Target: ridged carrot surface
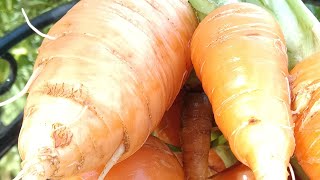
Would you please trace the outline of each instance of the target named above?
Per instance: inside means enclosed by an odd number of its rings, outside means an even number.
[[[247,3],[234,3],[220,7],[209,14],[198,26],[193,36],[191,44],[191,56],[195,71],[202,84],[204,90],[211,102],[216,122],[228,141],[233,152],[238,159],[252,169],[257,179],[287,179],[288,175],[287,168],[295,146],[292,117],[290,106],[290,92],[288,78],[288,62],[284,37],[279,26],[274,18],[265,10],[255,5]]]
[[[191,70],[189,43],[197,23],[194,13],[186,0],[82,0],[77,4],[59,21],[50,30],[48,35],[55,38],[54,40],[45,39],[39,49],[39,54],[36,60],[34,71],[41,72],[30,88],[26,106],[24,119],[19,139],[19,150],[23,163],[23,173],[26,177],[33,176],[40,178],[58,179],[82,172],[86,172],[108,162],[118,148],[124,147],[125,153],[121,156],[121,160],[125,159],[141,147],[149,135],[160,121],[165,111],[170,107]]]
[[[311,56],[305,59],[296,65],[290,72],[291,77],[292,81],[291,83],[292,93],[292,109],[294,110],[295,130],[295,137],[297,145],[296,144],[295,154],[298,161],[307,175],[312,179],[320,179],[320,149],[319,151],[320,144],[320,131],[319,133],[320,125],[320,57],[320,53],[316,53]]]
[[[207,97],[204,93],[189,93],[185,95],[184,102],[183,110],[181,119],[182,123],[181,137],[182,147],[183,164],[183,168],[185,172],[185,179],[190,180],[202,180],[207,179],[208,175],[208,161],[210,146],[210,136],[212,125],[213,116],[212,112],[211,105]]]

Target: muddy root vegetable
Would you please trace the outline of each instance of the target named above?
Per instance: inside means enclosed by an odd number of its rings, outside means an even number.
[[[39,49],[39,53],[33,70],[38,74],[29,89],[24,119],[18,142],[23,169],[17,178],[58,179],[94,169],[106,164],[106,169],[110,168],[116,161],[110,161],[111,157],[120,161],[128,157],[141,147],[144,142],[160,121],[165,111],[170,107],[192,68],[189,53],[189,42],[197,23],[194,13],[186,0],[82,0],[77,4],[59,21],[51,28],[48,34],[53,40],[45,39]]]
[[[196,180],[207,179],[208,175],[208,161],[210,146],[210,137],[212,125],[213,116],[212,112],[211,105],[207,97],[204,93],[190,93],[185,96],[182,117],[182,129],[181,136],[182,144],[183,166],[185,173],[185,179]]]
[[[234,3],[222,6],[210,13],[198,26],[193,36],[191,44],[191,56],[195,71],[202,84],[204,90],[211,102],[217,125],[229,142],[232,152],[241,162],[252,169],[257,179],[287,179],[289,174],[287,168],[295,146],[292,117],[290,106],[290,92],[288,80],[288,62],[284,37],[279,26],[271,14],[265,10],[255,5],[247,3]]]

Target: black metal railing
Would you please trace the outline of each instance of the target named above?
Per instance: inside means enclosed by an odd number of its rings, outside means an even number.
[[[3,60],[8,62],[10,69],[9,75],[6,80],[0,86],[0,95],[2,95],[9,91],[16,79],[17,75],[17,68],[18,70],[17,62],[14,58],[8,51],[14,46],[20,42],[34,33],[34,31],[25,23],[24,23],[0,39],[0,58]],[[20,130],[22,122],[23,114],[23,110],[9,125],[5,126],[0,123],[0,160],[10,148],[16,144]],[[37,29],[41,29],[57,21],[73,6],[79,1],[75,0],[69,3],[64,4],[49,11],[42,14],[35,18],[30,21],[32,25],[36,27]]]

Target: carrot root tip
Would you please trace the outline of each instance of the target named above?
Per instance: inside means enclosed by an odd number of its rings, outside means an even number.
[[[23,8],[21,9],[22,11],[22,13],[25,19],[27,24],[34,32],[40,36],[51,40],[55,40],[56,38],[57,37],[53,37],[49,35],[43,33],[33,26],[29,20]]]
[[[112,167],[114,166],[124,153],[125,151],[125,145],[123,144],[121,144],[115,152],[111,158],[106,164],[98,179],[99,180],[104,180],[105,177]]]
[[[37,78],[41,72],[42,70],[42,66],[34,70],[34,73],[33,73],[23,89],[18,93],[12,97],[2,102],[0,102],[0,107],[7,105],[15,101],[26,94],[27,94],[28,91],[32,84]]]

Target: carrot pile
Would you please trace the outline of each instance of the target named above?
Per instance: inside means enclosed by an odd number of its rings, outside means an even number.
[[[320,24],[300,0],[274,1],[267,3],[263,0],[247,3],[228,0],[222,1],[190,0],[191,5],[185,0],[82,0],[51,28],[40,48],[34,67],[34,72],[27,86],[28,97],[18,145],[22,163],[22,170],[16,178],[59,179],[114,179],[236,179],[240,176],[247,179],[269,180],[295,178],[290,162],[294,154],[309,178],[320,179],[320,132],[320,71]],[[293,12],[289,18],[297,28],[285,29],[287,23],[279,10],[281,4],[287,12]],[[236,166],[224,149],[221,154],[221,145],[226,145],[238,161]],[[299,42],[293,38],[303,30],[308,32],[302,36],[307,39]]]

